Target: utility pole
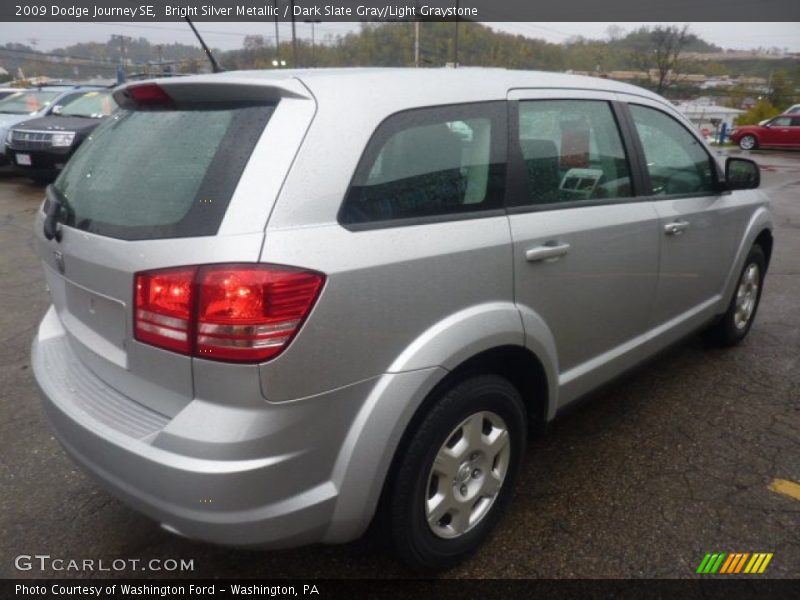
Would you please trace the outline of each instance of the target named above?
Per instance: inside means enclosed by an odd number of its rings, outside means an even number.
[[[120,64],[124,65],[126,61],[126,49],[125,42],[128,36],[112,34],[112,39],[119,39],[120,57]]]
[[[125,43],[126,39],[130,39],[123,35],[115,35],[117,34],[111,36],[112,40],[119,39],[120,57],[116,72],[117,82],[122,84],[126,78],[125,72],[126,58],[126,48]]]
[[[273,6],[275,10],[275,33],[276,55],[276,59],[275,63],[280,66],[280,50],[279,29],[279,25],[277,5],[277,0],[272,0]]]
[[[415,25],[415,33],[414,56],[414,65],[417,69],[419,67],[420,55],[420,22],[416,20]]]
[[[456,0],[455,30],[454,51],[454,68],[458,68],[459,42],[459,19],[458,15],[459,7],[459,0]]]
[[[293,68],[298,68],[297,48],[296,31],[295,25],[294,6],[295,6],[294,1],[296,0],[290,0],[290,4],[292,13],[291,15],[292,35]]]
[[[311,25],[311,66],[316,66],[315,61],[315,24],[321,23],[321,20],[305,20],[305,23],[310,23]]]

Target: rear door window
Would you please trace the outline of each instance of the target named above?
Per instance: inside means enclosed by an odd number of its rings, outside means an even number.
[[[391,116],[380,125],[370,141],[358,166],[339,216],[343,224],[373,223],[425,218],[445,218],[502,208],[505,172],[505,103],[486,103],[482,104],[448,106],[408,111]]]
[[[105,236],[131,240],[214,235],[218,229],[237,183],[255,145],[273,111],[273,106],[238,106],[224,105],[171,110],[122,110],[107,118],[81,146],[54,184],[52,190],[65,209],[63,220],[66,225]]]
[[[632,191],[630,171],[623,143],[610,104],[600,100],[534,100],[519,102],[519,150],[523,160],[528,196],[522,204],[543,205],[592,201],[631,197]]]

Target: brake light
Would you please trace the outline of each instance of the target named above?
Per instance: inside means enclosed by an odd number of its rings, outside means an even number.
[[[193,267],[145,272],[136,275],[135,336],[137,340],[170,350],[214,360],[237,362],[261,362],[275,357],[286,348],[310,312],[324,283],[324,275],[315,272],[273,265],[234,264]]]
[[[173,100],[162,87],[157,84],[150,83],[131,86],[123,90],[122,94],[134,104],[139,107],[172,107],[174,104]]]
[[[197,268],[180,268],[137,274],[135,280],[135,334],[137,339],[160,347],[188,354],[191,348],[190,330],[192,311],[193,284]]]

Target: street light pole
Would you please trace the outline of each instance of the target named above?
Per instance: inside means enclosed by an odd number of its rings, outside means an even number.
[[[275,14],[275,32],[276,54],[276,64],[280,66],[280,49],[279,30],[279,26],[277,6],[277,0],[272,0],[273,5]]]

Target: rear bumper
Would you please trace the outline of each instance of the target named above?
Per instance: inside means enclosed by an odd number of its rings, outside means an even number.
[[[234,546],[286,547],[326,540],[331,527],[337,531],[334,541],[345,541],[361,534],[371,518],[374,499],[364,497],[371,486],[363,485],[363,495],[356,491],[360,514],[344,523],[335,524],[340,481],[336,482],[336,464],[349,463],[354,446],[345,442],[377,380],[369,380],[308,399],[274,405],[263,401],[263,408],[247,409],[194,399],[185,408],[193,418],[167,417],[130,400],[98,378],[77,358],[53,308],[44,318],[32,347],[32,364],[46,412],[56,436],[71,457],[118,497],[174,532],[190,538]],[[374,463],[374,475],[382,478],[386,465]],[[213,430],[212,441],[203,442],[202,428]]]

